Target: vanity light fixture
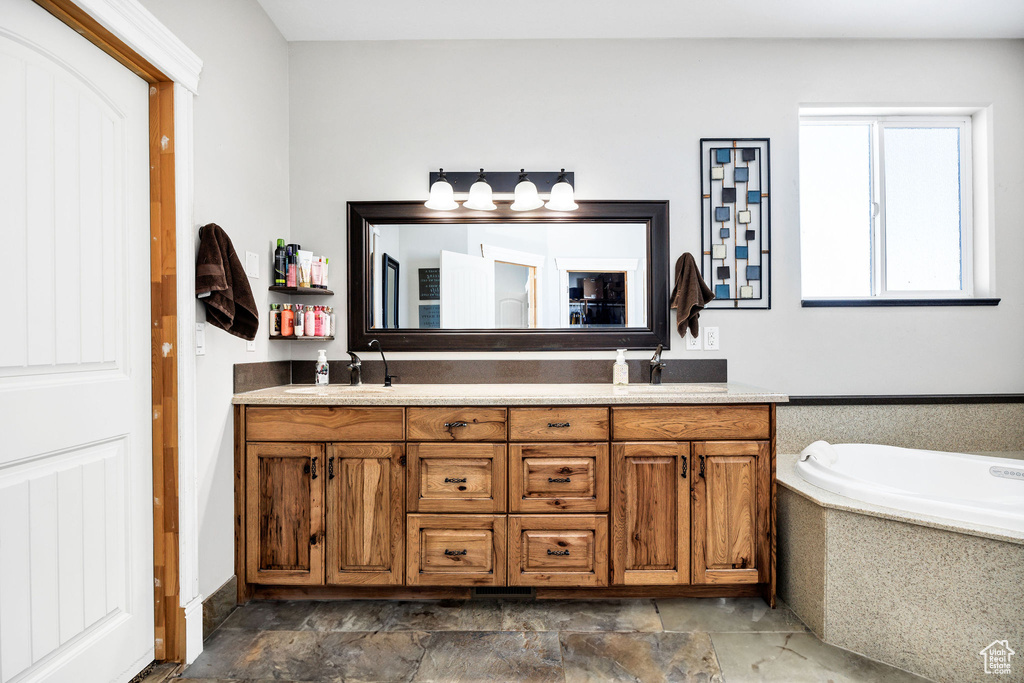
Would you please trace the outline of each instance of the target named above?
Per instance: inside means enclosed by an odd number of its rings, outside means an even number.
[[[489,211],[494,210],[498,207],[493,202],[491,186],[487,182],[485,173],[482,167],[478,176],[475,182],[470,187],[468,200],[464,202],[463,206],[468,209],[474,210]]]
[[[515,211],[527,211],[536,209],[543,206],[544,202],[540,199],[536,185],[528,179],[528,175],[525,171],[525,169],[521,169],[514,192],[514,201],[510,208]]]
[[[438,179],[431,185],[429,198],[425,205],[428,209],[448,211],[456,209],[460,206],[454,199],[454,191],[452,186],[448,181],[442,167],[440,168]]]
[[[579,205],[574,200],[574,190],[572,185],[567,181],[565,169],[563,168],[551,190],[550,199],[545,205],[547,209],[557,211],[570,211],[578,209]]]

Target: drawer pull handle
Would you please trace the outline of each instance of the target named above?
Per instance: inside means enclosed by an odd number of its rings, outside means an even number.
[[[328,465],[328,476],[329,480],[333,480],[335,476],[334,469],[334,456],[329,458]]]
[[[571,477],[557,478],[553,478],[549,477],[548,480],[549,483],[571,483]]]
[[[682,458],[681,465],[682,475],[681,473],[682,478],[687,478],[688,461],[686,455],[684,455],[680,457]]]
[[[705,457],[702,453],[699,457],[699,475],[701,478],[705,478]]]
[[[466,556],[468,553],[467,549],[460,550],[456,550],[444,549],[444,555],[449,556]]]
[[[458,421],[454,422],[448,422],[444,423],[445,428],[458,428],[467,427],[469,423],[462,421]]]
[[[311,477],[314,481],[318,477],[317,472],[317,463],[318,457],[313,457],[311,465],[312,469],[311,470]]]
[[[559,550],[559,551],[548,549],[546,553],[550,556],[570,556],[570,550]]]
[[[567,428],[571,427],[571,422],[564,422],[562,423],[548,423],[548,428]]]
[[[464,483],[468,480],[465,477],[459,478],[446,477],[444,480],[445,483]]]

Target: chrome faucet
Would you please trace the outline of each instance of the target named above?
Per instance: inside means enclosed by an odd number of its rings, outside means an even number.
[[[361,360],[354,352],[348,351],[351,361],[347,366],[350,371],[350,386],[359,386],[362,384],[361,377]]]
[[[377,339],[373,339],[368,343],[371,348],[375,345],[381,354],[384,365],[384,387],[392,387],[392,379],[397,379],[397,376],[389,375],[388,365],[382,347]]]
[[[654,355],[650,361],[650,385],[660,385],[662,381],[662,371],[666,364],[661,360],[661,356],[663,347],[659,343]]]

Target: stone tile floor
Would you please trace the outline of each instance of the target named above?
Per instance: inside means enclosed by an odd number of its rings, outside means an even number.
[[[396,601],[254,602],[236,610],[206,642],[203,654],[181,674],[185,680],[208,683],[289,681],[293,682],[495,682],[684,681],[743,683],[750,681],[858,683],[897,683],[926,680],[819,641],[785,605],[773,611],[759,598],[717,599],[713,598],[535,602],[515,601],[464,601],[400,602]]]

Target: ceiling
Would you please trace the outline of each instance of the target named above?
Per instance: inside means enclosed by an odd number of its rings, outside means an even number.
[[[506,39],[589,38],[1024,38],[1024,0],[503,0],[258,0],[288,41],[335,40]]]

